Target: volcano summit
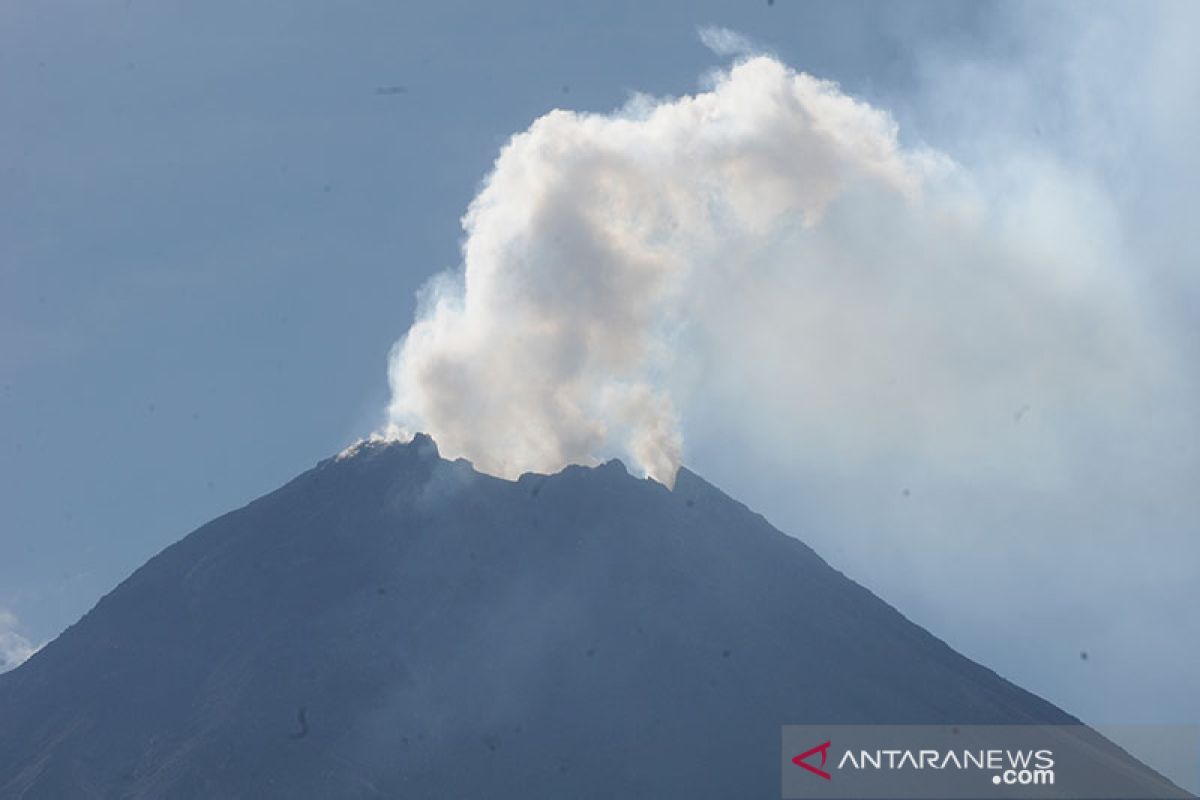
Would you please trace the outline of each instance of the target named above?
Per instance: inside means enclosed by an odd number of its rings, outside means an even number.
[[[450,798],[778,797],[781,724],[975,724],[1074,723],[1068,714],[960,655],[792,539],[685,468],[673,489],[629,475],[619,462],[505,481],[441,458],[431,438],[419,435],[409,444],[367,443],[321,463],[280,489],[208,524],[159,553],[23,666],[0,677],[0,797],[399,797]]]

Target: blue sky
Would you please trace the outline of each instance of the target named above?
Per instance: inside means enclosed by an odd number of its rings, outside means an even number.
[[[667,94],[694,90],[701,72],[719,62],[696,36],[696,25],[717,21],[765,37],[786,21],[794,64],[860,89],[913,80],[898,38],[846,9],[678,4],[648,10],[632,3],[600,10],[592,4],[348,4],[204,4],[77,3],[6,4],[0,29],[0,89],[4,105],[0,237],[3,493],[0,603],[18,615],[30,639],[51,638],[143,560],[199,524],[270,489],[378,424],[387,400],[386,353],[411,320],[417,289],[431,274],[458,262],[459,219],[505,139],[553,106],[602,110],[619,106],[633,90]]]
[[[1200,164],[1191,147],[1200,126],[1194,42],[1198,15],[1187,6],[918,3],[680,2],[646,3],[156,3],[90,0],[0,7],[0,503],[0,622],[34,645],[52,638],[150,555],[220,513],[253,499],[380,425],[388,400],[387,353],[413,320],[416,292],[432,274],[459,264],[463,214],[508,138],[554,107],[607,113],[638,92],[670,97],[700,90],[705,73],[728,62],[700,43],[698,25],[736,30],[796,69],[838,82],[844,91],[894,115],[904,146],[936,148],[967,168],[988,191],[1016,196],[1040,179],[1096,200],[1095,231],[1114,236],[1159,349],[1194,354],[1200,331],[1191,312],[1200,294],[1188,212]],[[1108,428],[1067,418],[1043,421],[1069,452],[1063,481],[1017,480],[974,463],[957,476],[938,475],[900,443],[885,455],[833,462],[794,455],[804,439],[784,408],[772,410],[778,423],[751,431],[728,419],[737,393],[694,408],[685,422],[685,461],[967,654],[1089,720],[1116,722],[1200,722],[1197,602],[1195,367],[1182,366],[1168,384],[1142,386],[1135,409]],[[1050,402],[1034,394],[1002,400],[1031,422]]]

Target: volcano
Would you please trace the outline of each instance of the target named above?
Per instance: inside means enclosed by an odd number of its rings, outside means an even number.
[[[812,550],[684,468],[673,490],[630,475],[618,461],[507,481],[479,473],[468,462],[443,460],[429,436],[406,443],[364,443],[307,471],[278,490],[203,526],[154,557],[21,667],[0,677],[0,797],[110,797],[719,798],[778,797],[781,724],[979,724],[1076,723],[1070,715],[964,657],[825,562]]]

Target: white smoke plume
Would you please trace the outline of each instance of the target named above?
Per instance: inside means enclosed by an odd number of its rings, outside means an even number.
[[[468,457],[483,471],[509,477],[625,453],[648,475],[671,486],[682,456],[681,419],[716,414],[771,415],[791,442],[819,448],[835,428],[838,457],[853,459],[859,446],[878,454],[896,442],[944,463],[987,449],[993,431],[980,432],[978,419],[1012,414],[1036,386],[1043,413],[1084,403],[1100,410],[1123,401],[1130,365],[1149,352],[1116,257],[1120,245],[1093,223],[1105,213],[1101,202],[1051,165],[1037,164],[1036,179],[987,193],[948,158],[927,148],[903,146],[891,116],[771,57],[759,55],[714,76],[708,91],[679,98],[636,97],[616,113],[603,115],[554,110],[511,139],[462,220],[466,235],[461,272],[439,276],[426,287],[416,322],[390,356],[390,428],[397,432],[428,431],[447,455]],[[1041,444],[1036,469],[1053,471],[1054,449]]]
[[[703,26],[697,29],[697,34],[701,42],[717,55],[727,57],[761,54],[764,50],[743,34],[721,26]]]

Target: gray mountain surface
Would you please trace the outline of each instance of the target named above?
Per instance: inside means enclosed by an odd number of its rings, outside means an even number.
[[[958,654],[765,520],[684,469],[674,490],[629,475],[620,462],[504,481],[440,458],[431,439],[419,435],[411,444],[365,444],[316,466],[279,490],[209,523],[158,554],[24,665],[0,677],[0,797],[290,798],[325,797],[496,798],[779,798],[780,725],[794,723],[1074,723],[1071,716]]]

